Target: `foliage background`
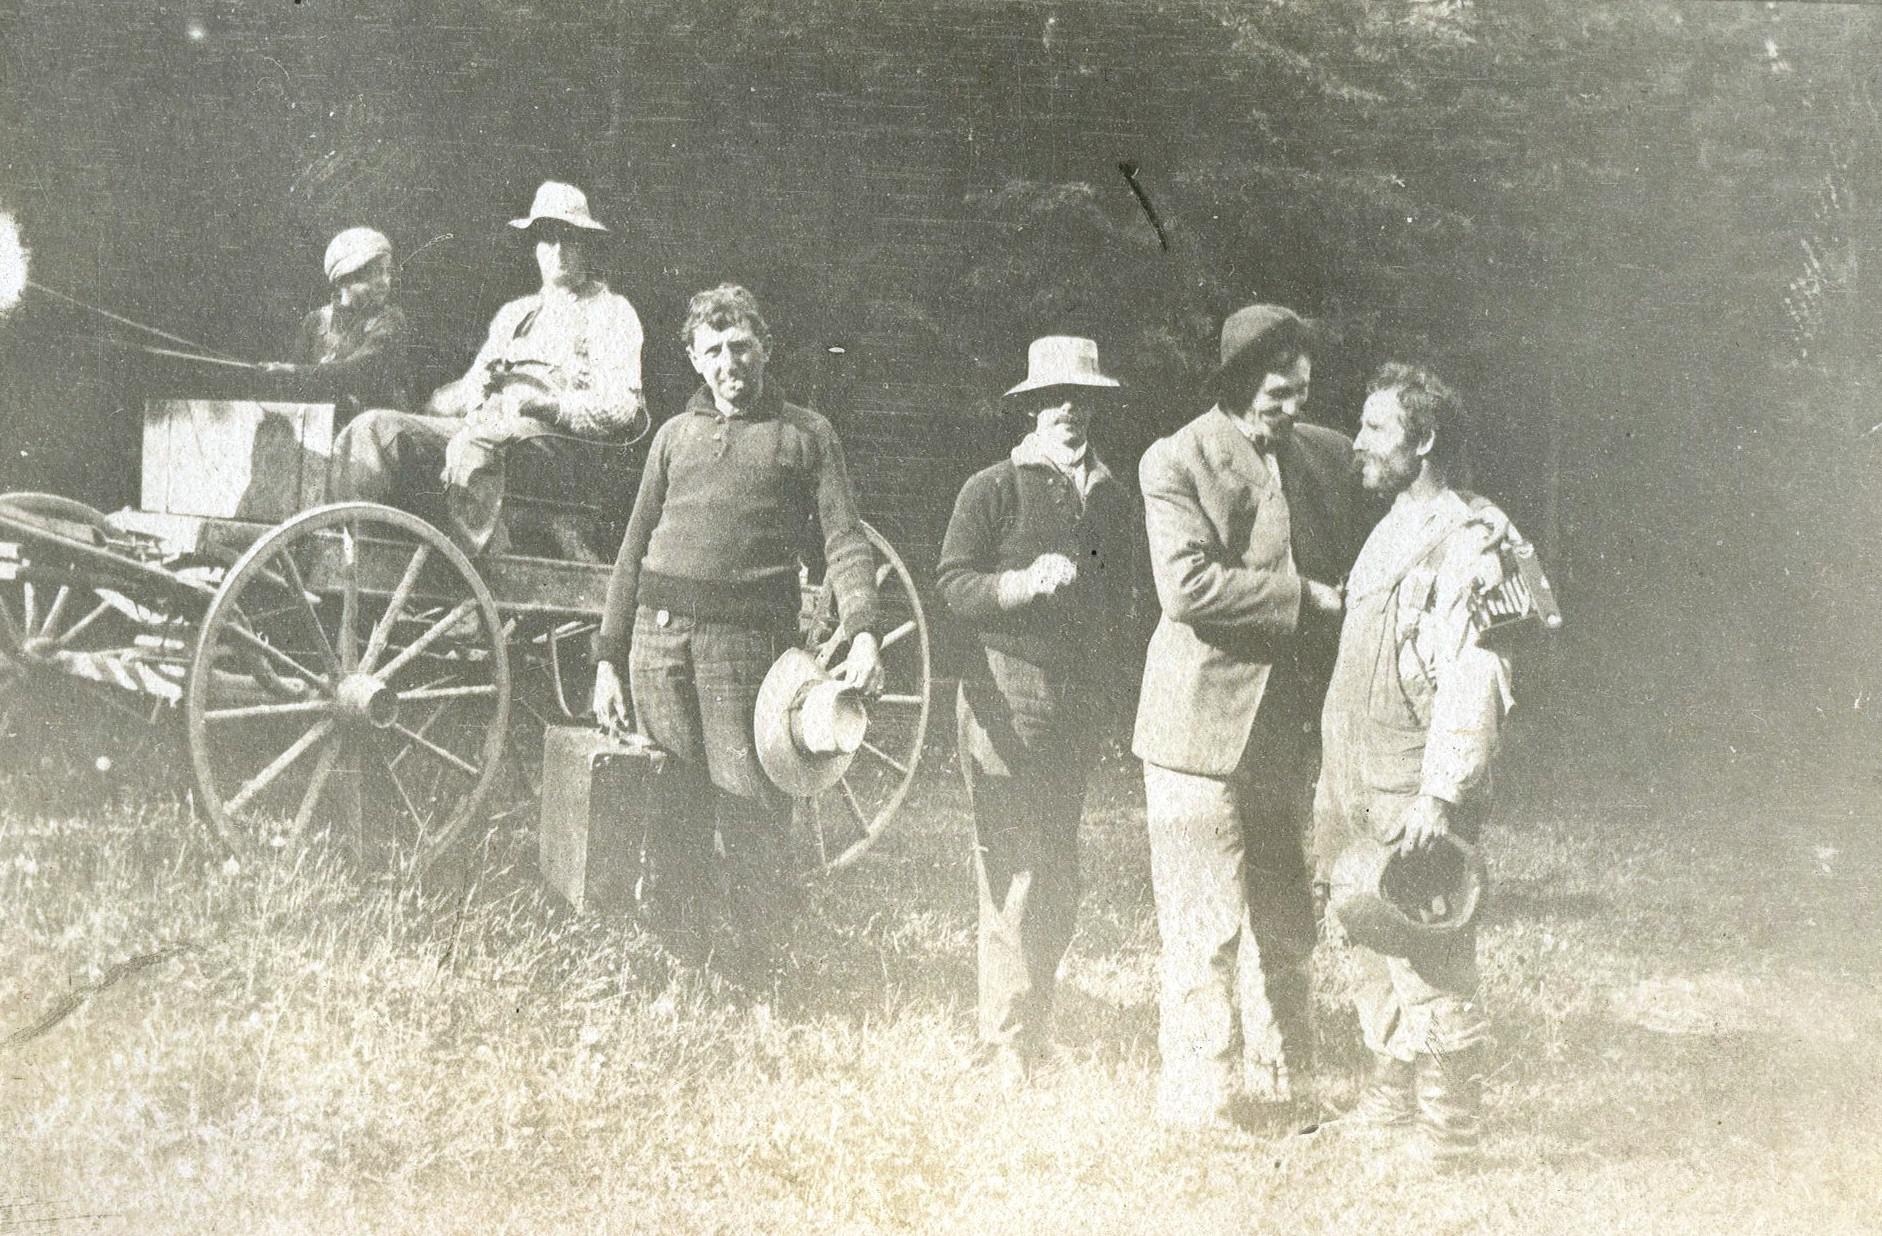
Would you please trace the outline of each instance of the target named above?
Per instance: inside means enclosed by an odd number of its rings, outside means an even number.
[[[1146,441],[1194,414],[1222,314],[1256,296],[1324,318],[1334,339],[1317,375],[1317,417],[1350,429],[1366,372],[1386,357],[1424,357],[1457,380],[1479,413],[1478,484],[1542,542],[1571,621],[1528,693],[1541,732],[1617,772],[1851,742],[1872,751],[1878,595],[1875,371],[1879,18],[1867,7],[1646,0],[1188,0],[1010,4],[978,0],[538,0],[108,4],[101,0],[0,0],[7,47],[0,99],[0,203],[20,217],[42,283],[248,356],[271,355],[321,289],[317,258],[337,227],[374,221],[400,246],[403,296],[430,345],[427,380],[463,365],[497,304],[530,284],[529,261],[500,227],[547,174],[582,182],[621,236],[607,263],[650,327],[650,388],[671,409],[688,383],[674,335],[686,294],[723,277],[749,282],[773,308],[787,385],[835,416],[849,442],[869,513],[919,562],[930,558],[957,481],[1005,447],[989,397],[1017,378],[1028,337],[1058,328],[1093,332],[1134,394],[1108,445],[1127,467]],[[135,405],[153,390],[207,390],[206,379],[84,341],[97,324],[32,296],[0,326],[0,484],[73,493],[107,507],[135,500]],[[1164,225],[1160,238],[1118,168],[1131,163]]]

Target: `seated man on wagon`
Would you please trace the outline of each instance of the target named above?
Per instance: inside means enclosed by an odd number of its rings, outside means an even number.
[[[405,409],[412,403],[407,377],[407,351],[411,337],[405,313],[391,299],[393,290],[392,247],[387,237],[374,228],[350,227],[334,236],[324,254],[324,269],[332,291],[331,301],[307,313],[292,343],[289,362],[266,362],[262,368],[279,379],[279,392],[291,398],[334,402],[337,425],[343,425],[368,408]]]
[[[465,375],[434,392],[423,414],[374,409],[351,423],[335,442],[336,496],[391,502],[411,468],[442,469],[449,534],[471,554],[500,549],[506,454],[511,445],[533,438],[557,456],[576,460],[595,442],[620,441],[646,414],[641,387],[642,326],[633,306],[590,272],[588,239],[608,230],[591,215],[586,195],[573,185],[548,180],[538,188],[529,215],[509,222],[533,240],[541,290],[504,305],[494,317],[487,340]]]

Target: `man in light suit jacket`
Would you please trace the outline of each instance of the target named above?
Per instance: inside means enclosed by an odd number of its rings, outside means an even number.
[[[1339,586],[1362,534],[1349,439],[1329,429],[1296,423],[1309,391],[1308,331],[1299,316],[1280,306],[1253,305],[1231,314],[1222,330],[1220,366],[1208,389],[1215,406],[1149,449],[1139,466],[1152,566],[1162,616],[1150,643],[1132,747],[1145,766],[1153,883],[1161,941],[1159,1121],[1176,1127],[1213,1128],[1248,1114],[1237,1100],[1288,1103],[1304,1083],[1309,1043],[1307,961],[1316,933],[1304,851],[1319,756],[1317,722],[1337,641],[1342,602]]]

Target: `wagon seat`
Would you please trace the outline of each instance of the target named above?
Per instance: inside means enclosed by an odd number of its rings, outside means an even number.
[[[561,434],[543,434],[512,444],[507,461],[503,518],[512,552],[587,562],[613,561],[631,508],[648,447],[647,441],[611,443]]]

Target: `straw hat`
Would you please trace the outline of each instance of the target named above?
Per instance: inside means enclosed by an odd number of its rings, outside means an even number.
[[[1029,347],[1027,377],[1004,394],[1010,396],[1054,386],[1075,386],[1116,389],[1121,383],[1100,371],[1097,345],[1093,339],[1073,336],[1051,335],[1035,339]]]
[[[859,693],[831,677],[806,650],[792,647],[777,659],[761,684],[755,707],[754,734],[759,763],[776,786],[792,796],[803,797],[821,792],[843,777],[861,744],[867,727],[867,713]]]
[[[326,249],[323,263],[328,282],[334,283],[356,272],[378,257],[390,258],[392,251],[390,241],[383,233],[370,227],[359,226],[345,229],[333,237]]]
[[[508,225],[519,230],[526,229],[541,221],[554,220],[585,230],[605,232],[610,230],[592,216],[586,195],[582,190],[571,184],[555,181],[545,181],[537,188],[528,216],[510,220]]]

